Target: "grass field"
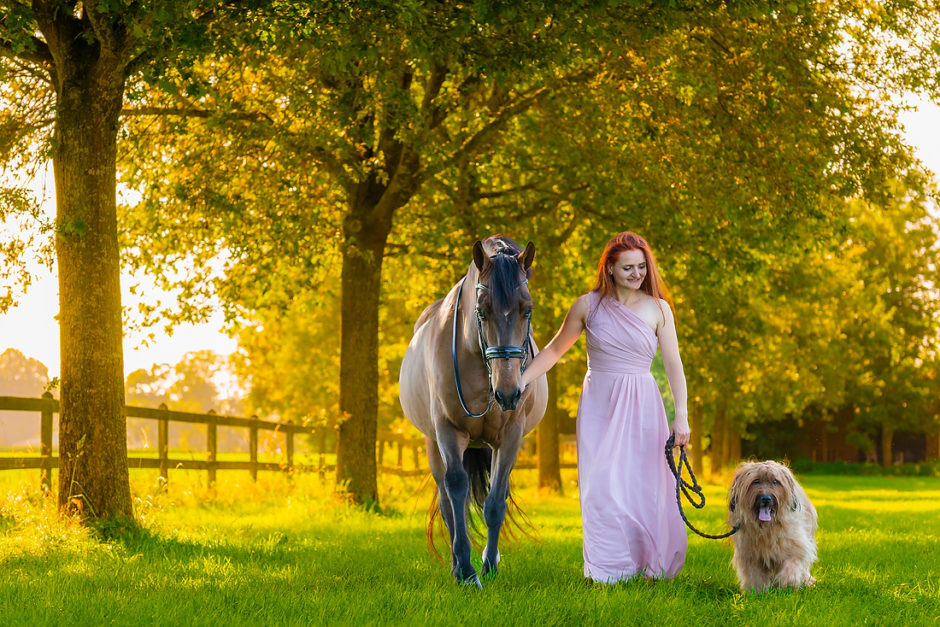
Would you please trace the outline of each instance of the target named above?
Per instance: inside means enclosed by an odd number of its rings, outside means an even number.
[[[242,472],[220,473],[216,490],[207,489],[203,473],[179,471],[164,486],[151,471],[133,471],[132,480],[143,531],[133,537],[99,541],[74,522],[58,519],[50,502],[36,493],[36,472],[0,472],[0,624],[234,625],[393,624],[517,624],[842,625],[926,625],[940,621],[940,477],[800,476],[820,515],[819,562],[812,570],[819,582],[814,589],[740,595],[730,563],[731,543],[691,537],[685,570],[674,581],[632,581],[613,586],[589,585],[582,577],[579,512],[575,488],[569,484],[566,496],[541,497],[525,483],[534,480],[534,472],[517,472],[518,498],[537,528],[536,538],[501,546],[501,571],[479,591],[458,587],[446,568],[427,555],[423,525],[431,490],[416,480],[383,477],[383,511],[377,514],[342,505],[330,497],[330,480],[298,475],[290,484],[282,475],[262,475],[255,484]],[[715,533],[723,528],[725,486],[708,486],[706,510],[687,512],[699,527]]]

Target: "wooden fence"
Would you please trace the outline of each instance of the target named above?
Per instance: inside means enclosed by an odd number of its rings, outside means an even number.
[[[210,412],[206,414],[172,411],[162,404],[159,409],[125,406],[125,417],[155,420],[157,424],[157,457],[128,457],[128,467],[159,469],[161,477],[168,478],[169,469],[206,470],[209,483],[215,482],[217,470],[248,470],[255,480],[259,471],[302,471],[323,473],[334,470],[335,466],[327,463],[327,441],[325,429],[251,418],[220,415]],[[53,416],[59,413],[59,402],[47,393],[41,398],[0,396],[0,410],[38,413],[40,417],[40,456],[16,457],[0,457],[0,471],[14,469],[39,469],[42,487],[47,490],[51,485],[51,471],[58,467],[58,457],[53,454]],[[427,473],[424,438],[390,432],[379,432],[377,444],[378,470],[383,473],[401,476],[418,476]],[[206,425],[206,459],[178,459],[169,457],[169,426],[170,422]],[[248,461],[224,461],[218,459],[218,430],[220,426],[248,429]],[[285,434],[284,460],[278,462],[262,462],[258,460],[260,431]],[[295,439],[297,435],[317,436],[318,464],[299,465],[294,463]],[[515,469],[536,469],[535,440],[531,434],[523,443]],[[575,468],[577,463],[565,460],[575,457],[574,435],[561,435],[561,468]],[[383,464],[388,452],[397,460],[395,466]],[[410,463],[405,467],[406,456]]]
[[[217,470],[248,470],[255,480],[259,471],[310,471],[323,473],[335,469],[334,465],[326,463],[326,439],[324,430],[295,424],[249,418],[219,415],[212,412],[205,414],[171,411],[162,405],[157,409],[125,406],[125,417],[155,420],[157,424],[157,457],[128,457],[128,467],[159,469],[161,477],[167,478],[169,469],[206,470],[210,483],[215,482]],[[18,457],[0,457],[0,470],[19,469],[39,469],[43,488],[50,489],[52,469],[58,468],[58,457],[53,454],[53,416],[58,414],[59,402],[47,393],[41,398],[32,398],[0,396],[0,410],[38,413],[40,417],[40,456]],[[389,433],[382,433],[377,445],[381,472],[403,476],[420,475],[426,472],[426,464],[422,467],[424,439]],[[206,425],[206,460],[170,458],[169,441],[169,426],[170,422]],[[248,461],[227,461],[218,459],[218,430],[220,426],[248,429]],[[278,462],[262,462],[258,460],[259,432],[266,431],[285,434],[284,460]],[[319,461],[317,465],[299,465],[294,463],[295,439],[297,435],[318,435]],[[397,467],[381,465],[386,447],[397,448]],[[404,451],[410,449],[411,469],[404,468]]]

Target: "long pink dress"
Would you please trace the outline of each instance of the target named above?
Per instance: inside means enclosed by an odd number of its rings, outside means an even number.
[[[649,369],[657,351],[658,339],[654,331],[638,315],[613,298],[602,298],[592,291],[586,327],[588,370],[584,380],[577,421],[578,475],[583,528],[584,577],[608,583],[638,575],[660,578],[674,577],[683,567],[687,545],[686,531],[675,501],[675,480],[668,469],[663,450],[669,430],[661,393]]]

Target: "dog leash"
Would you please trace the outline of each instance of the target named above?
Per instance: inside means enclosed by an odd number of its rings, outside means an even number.
[[[666,441],[665,454],[670,471],[676,480],[676,499],[680,514],[687,527],[700,536],[707,539],[721,539],[729,537],[738,531],[739,526],[734,526],[729,532],[718,535],[712,535],[704,533],[695,528],[684,514],[680,492],[684,493],[689,502],[697,509],[703,508],[705,504],[705,497],[702,489],[695,477],[686,455],[685,447],[680,447],[678,467],[673,454],[675,436],[672,433]],[[686,469],[692,482],[691,485],[681,477],[683,465]],[[689,489],[697,495],[700,500],[697,504],[690,494]]]

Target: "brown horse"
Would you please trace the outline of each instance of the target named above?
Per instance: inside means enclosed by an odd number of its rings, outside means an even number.
[[[440,300],[429,306],[420,316],[400,369],[400,401],[406,417],[425,435],[431,472],[437,484],[440,509],[451,539],[452,573],[459,582],[480,587],[480,580],[470,560],[471,546],[467,528],[467,504],[472,490],[476,507],[482,508],[487,528],[487,543],[483,552],[482,575],[495,574],[499,560],[498,539],[506,514],[510,475],[523,437],[535,428],[545,412],[549,389],[544,375],[522,390],[521,375],[526,363],[537,352],[531,333],[532,302],[527,285],[535,248],[530,242],[524,250],[508,238],[496,234],[473,245],[473,260],[465,276]]]

